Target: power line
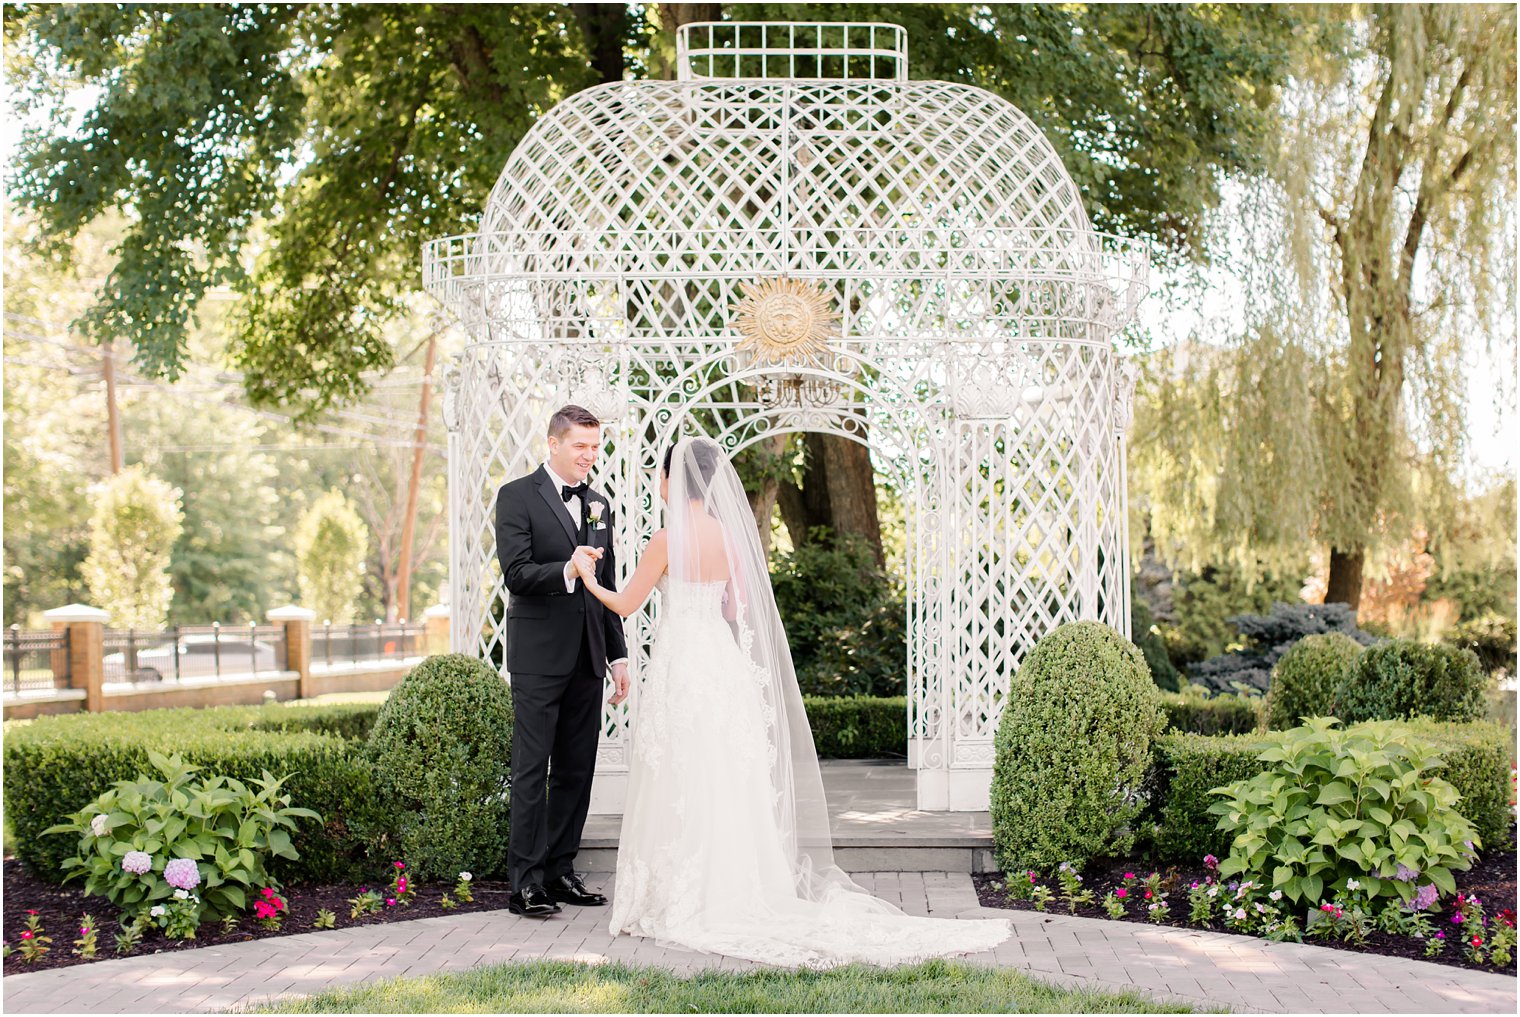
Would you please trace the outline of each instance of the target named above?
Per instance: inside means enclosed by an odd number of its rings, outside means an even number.
[[[273,444],[242,445],[233,443],[221,444],[132,446],[131,451],[140,454],[147,451],[160,452],[196,452],[241,451],[301,453],[309,451],[352,450],[369,448],[377,445],[386,447],[411,448],[412,442],[397,440],[349,444],[339,443],[326,443],[296,446]],[[441,450],[429,445],[424,450],[442,456]]]

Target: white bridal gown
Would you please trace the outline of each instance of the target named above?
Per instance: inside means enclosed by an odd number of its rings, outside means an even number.
[[[779,965],[825,967],[852,962],[888,965],[990,949],[1011,935],[1008,921],[936,919],[909,916],[863,891],[835,868],[830,875],[805,872],[807,855],[786,842],[772,770],[776,759],[774,711],[766,704],[768,676],[754,664],[723,609],[726,584],[687,581],[664,578],[661,620],[635,714],[627,801],[621,831],[610,922],[611,931],[650,937],[664,944]]]

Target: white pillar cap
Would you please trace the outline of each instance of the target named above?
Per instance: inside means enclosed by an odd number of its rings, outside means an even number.
[[[108,611],[87,605],[75,603],[44,612],[44,617],[50,622],[67,623],[94,622],[105,624],[111,616]]]

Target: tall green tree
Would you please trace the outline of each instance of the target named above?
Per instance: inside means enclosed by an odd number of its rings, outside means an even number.
[[[90,550],[82,569],[94,605],[108,611],[113,627],[155,630],[165,627],[173,591],[169,575],[170,554],[181,529],[180,492],[152,476],[140,465],[131,466],[99,485],[90,524]]]
[[[352,504],[340,491],[332,490],[317,499],[298,524],[294,536],[301,604],[316,612],[318,622],[346,623],[352,621],[363,581],[363,571],[369,540],[368,531]]]
[[[1503,360],[1514,355],[1515,10],[1494,5],[1400,5],[1331,10],[1311,31],[1346,43],[1345,59],[1326,60],[1323,48],[1309,48],[1282,106],[1283,133],[1269,180],[1244,192],[1238,206],[1246,303],[1243,332],[1224,345],[1186,343],[1155,358],[1134,436],[1137,487],[1159,545],[1177,558],[1231,560],[1244,568],[1302,558],[1309,542],[1329,551],[1328,600],[1357,606],[1368,559],[1423,526],[1437,542],[1449,522],[1465,445],[1463,357],[1475,347]]]
[[[80,568],[89,550],[90,486],[108,473],[106,415],[98,352],[77,341],[66,326],[89,307],[99,283],[109,271],[108,240],[117,226],[108,216],[81,231],[72,265],[56,270],[25,253],[37,223],[22,216],[13,216],[6,222],[4,252],[4,373],[3,474],[4,622],[31,627],[43,626],[42,611],[89,598]]]
[[[226,281],[243,295],[235,353],[255,402],[288,404],[310,413],[354,398],[365,386],[359,373],[391,363],[382,325],[400,314],[399,294],[415,289],[422,242],[469,226],[515,143],[537,116],[567,94],[614,75],[619,46],[627,73],[645,73],[649,54],[682,18],[711,15],[719,5],[634,5],[619,16],[614,5],[515,4],[511,5],[17,5],[5,25],[21,113],[55,114],[23,135],[11,181],[13,197],[36,213],[57,250],[83,225],[111,208],[128,207],[135,214],[110,285],[86,320],[98,335],[130,339],[144,370],[174,376],[183,365],[189,319],[207,288]],[[926,5],[844,4],[823,11],[830,20],[898,20],[910,30],[913,74],[986,86],[1018,104],[1054,139],[1085,196],[1096,226],[1199,254],[1198,224],[1217,199],[1217,176],[1258,166],[1275,88],[1286,69],[1294,18],[1274,8],[1228,5]],[[735,4],[721,8],[731,18],[818,18],[813,5]],[[66,99],[91,94],[77,125],[60,131]]]

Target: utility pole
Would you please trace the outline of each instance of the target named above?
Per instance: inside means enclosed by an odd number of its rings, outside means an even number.
[[[416,431],[414,437],[412,462],[400,545],[395,609],[404,620],[412,619],[410,607],[410,589],[414,535],[427,430],[429,407],[436,353],[440,330],[435,329],[428,340]]]
[[[105,383],[110,463],[110,471],[113,476],[121,473],[124,467],[120,420],[117,403],[115,375],[114,340],[109,339],[102,343],[103,358],[102,363],[102,373]]]

